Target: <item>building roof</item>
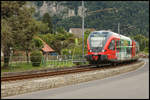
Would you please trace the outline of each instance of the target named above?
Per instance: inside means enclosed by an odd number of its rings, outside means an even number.
[[[43,42],[44,46],[42,49],[44,52],[54,52],[54,50],[47,44],[46,43],[46,42],[41,39],[41,38],[36,36],[36,38],[38,38]]]
[[[54,51],[48,44],[44,43],[44,47],[41,49],[45,52],[54,52]]]
[[[74,35],[78,37],[82,37],[82,28],[71,28],[70,27],[69,32],[74,34]],[[93,28],[85,28],[84,31],[88,30],[93,31],[95,31],[95,29]]]

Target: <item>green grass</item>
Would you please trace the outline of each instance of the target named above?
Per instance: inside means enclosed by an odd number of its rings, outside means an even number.
[[[37,67],[32,66],[32,64],[31,63],[27,64],[29,63],[15,63],[17,64],[13,63],[15,64],[11,64],[10,63],[9,68],[4,69],[6,68],[1,68],[1,72],[16,72],[30,70],[40,69],[43,67],[41,65]]]
[[[76,65],[71,62],[73,61],[47,61],[46,64],[46,66],[57,67],[70,67]]]
[[[1,64],[1,75],[5,72],[19,72],[26,71],[37,70],[51,68],[60,68],[67,67],[71,67],[76,65],[76,63],[72,63],[72,61],[70,60],[66,60],[60,61],[56,60],[52,60],[50,61],[46,61],[46,63],[43,62],[39,65],[41,66],[32,66],[32,65],[31,61],[30,63],[24,62],[18,62],[12,63],[11,61],[8,68],[4,68],[2,67],[3,63],[2,61]],[[84,63],[79,63],[82,64]]]
[[[76,65],[74,64],[70,61],[48,61],[44,64],[45,63],[41,64],[39,65],[41,66],[32,66],[32,65],[30,62],[29,64],[25,62],[19,63],[11,63],[9,64],[9,68],[5,69],[7,68],[2,68],[3,62],[1,62],[1,73],[6,72],[18,72],[22,71],[35,70],[43,69],[50,68],[57,68],[70,67]]]
[[[149,52],[141,51],[140,50],[139,54],[143,54],[149,56]]]

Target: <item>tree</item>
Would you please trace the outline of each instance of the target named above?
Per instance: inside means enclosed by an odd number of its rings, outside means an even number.
[[[47,33],[53,33],[53,29],[52,22],[50,15],[47,13],[46,12],[43,16],[42,21],[43,22],[48,24],[49,30],[48,29]]]
[[[32,13],[33,15],[34,10],[35,9],[31,8],[22,7],[22,10],[20,7],[20,12],[18,16],[12,17],[10,20],[13,34],[14,37],[13,38],[15,42],[15,44],[18,44],[20,48],[18,49],[23,50],[26,52],[27,59],[27,62],[29,62],[29,51],[31,51],[32,47],[32,41],[33,37],[38,31],[39,30],[37,24],[36,19],[35,21],[32,17]]]
[[[138,35],[132,36],[132,39],[136,40],[139,43],[139,46],[140,46],[140,51],[143,51],[145,49],[145,51],[148,50],[147,48],[149,48],[149,41],[148,38],[145,37],[146,37],[140,34],[137,34]],[[146,49],[145,48],[146,48]]]
[[[2,5],[1,6],[1,15],[2,13],[1,18],[5,18],[4,19],[12,17],[13,15],[17,15],[15,16],[19,15],[20,11],[20,8],[26,4],[26,2],[22,1],[12,1],[14,2],[10,1],[1,1]]]
[[[65,48],[69,48],[73,43],[74,45],[74,39],[75,39],[72,34],[69,33],[64,30],[60,30],[60,32],[59,30],[57,34],[44,34],[46,35],[39,34],[39,37],[49,45],[57,52],[60,54],[61,54],[61,50]],[[62,32],[64,33],[59,33]]]
[[[4,51],[4,67],[8,67],[9,63],[10,54],[11,50],[10,52],[10,48],[12,45],[12,40],[11,27],[9,25],[8,21],[4,19],[2,19],[1,24],[1,26],[4,26],[2,27],[1,28],[1,44],[2,48],[1,46],[3,53]]]
[[[9,66],[9,62],[11,50],[10,49],[13,45],[14,41],[13,40],[13,33],[12,31],[13,29],[11,25],[10,18],[11,20],[13,16],[14,17],[18,16],[20,12],[20,8],[24,5],[25,5],[25,2],[17,1],[19,2],[15,1],[14,2],[8,1],[2,1],[1,4],[2,4],[1,9],[2,14],[1,17],[1,21],[2,21],[1,25],[2,31],[1,29],[1,34],[2,38],[1,36],[2,44],[2,50],[4,54],[4,67],[8,67]],[[15,22],[13,25],[16,24]]]
[[[5,60],[7,56],[8,57],[7,59],[9,60],[5,61],[4,59],[4,67],[8,67],[9,61],[10,51],[10,47],[12,47],[14,49],[18,48],[18,49],[23,50],[26,52],[27,60],[28,63],[29,59],[29,54],[28,54],[31,49],[32,45],[32,43],[31,42],[34,35],[35,34],[38,32],[38,28],[36,22],[32,17],[34,10],[33,8],[28,8],[25,6],[25,2],[15,1],[2,1],[2,13],[3,15],[1,17],[3,21],[2,25],[2,29],[3,29],[1,33],[3,37],[7,36],[4,34],[8,34],[7,37],[9,37],[10,40],[4,40],[4,37],[3,40],[2,46],[4,47],[4,58]],[[11,43],[6,42],[9,41],[12,40]],[[8,30],[6,29],[7,27],[8,29]],[[7,24],[4,24],[5,23]],[[12,35],[9,35],[10,34]]]
[[[48,30],[49,30],[48,23],[44,23],[41,21],[37,21],[36,24],[37,22],[37,26],[39,30],[38,30],[40,34],[47,34]]]
[[[64,28],[62,27],[57,27],[56,30],[57,33],[65,34],[66,32]]]
[[[38,38],[33,38],[32,43],[33,41],[33,50],[39,50],[43,48],[44,46],[43,42],[41,42],[43,41]]]

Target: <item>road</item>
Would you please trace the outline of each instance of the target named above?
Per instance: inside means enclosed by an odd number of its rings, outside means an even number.
[[[5,99],[11,99],[9,98],[16,99],[148,99],[149,97],[149,59],[144,59],[146,63],[145,65],[134,71],[111,77],[99,80],[96,80],[82,83],[74,85],[64,86],[65,87],[56,88],[35,92],[13,96],[2,98]]]

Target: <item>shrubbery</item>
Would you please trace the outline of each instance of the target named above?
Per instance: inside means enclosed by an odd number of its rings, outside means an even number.
[[[39,51],[38,50],[31,52],[31,53],[30,57],[32,58],[30,58],[32,63],[32,66],[40,66],[40,65],[42,58],[42,53]]]

